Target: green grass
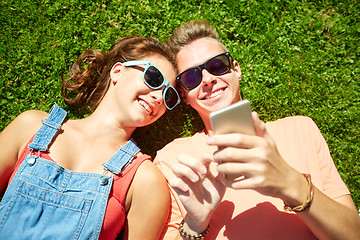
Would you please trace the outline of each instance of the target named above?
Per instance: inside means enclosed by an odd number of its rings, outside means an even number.
[[[107,50],[115,39],[132,34],[156,37],[165,41],[177,25],[192,19],[206,19],[217,28],[224,43],[239,62],[243,72],[241,91],[243,97],[250,100],[254,109],[258,112],[262,120],[269,121],[287,116],[300,115],[310,116],[318,125],[328,144],[335,163],[343,179],[349,188],[356,205],[360,208],[360,160],[359,121],[360,99],[359,95],[360,89],[359,43],[360,39],[360,7],[358,1],[272,1],[268,0],[256,1],[232,1],[228,0],[188,1],[172,0],[146,1],[102,1],[70,0],[18,1],[2,0],[0,18],[0,131],[20,113],[29,109],[38,109],[47,111],[54,102],[67,109],[60,96],[61,74],[66,74],[69,65],[83,50],[91,48]],[[177,136],[187,136],[203,127],[197,115],[185,105],[181,105],[176,111],[170,112],[148,129],[145,139],[140,139],[139,143],[147,153],[154,155],[156,150]],[[81,113],[70,111],[70,118],[82,117]]]

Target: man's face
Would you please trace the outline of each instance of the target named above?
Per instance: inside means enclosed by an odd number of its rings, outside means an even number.
[[[183,99],[185,103],[191,105],[199,114],[204,121],[209,117],[210,112],[216,111],[240,100],[239,87],[239,82],[241,78],[241,71],[237,62],[233,61],[234,68],[225,74],[218,76],[211,74],[205,69],[202,70],[202,82],[195,88],[191,90],[184,90]],[[214,39],[207,38],[203,38],[194,41],[182,49],[177,55],[177,68],[179,73],[181,73],[187,69],[200,65],[204,63],[211,58],[226,51],[222,45]]]

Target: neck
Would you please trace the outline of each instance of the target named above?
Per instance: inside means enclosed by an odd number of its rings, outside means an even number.
[[[135,131],[136,127],[126,127],[121,118],[115,114],[113,110],[107,109],[102,108],[104,107],[99,106],[88,118],[82,119],[85,130],[86,128],[96,136],[101,137],[105,137],[112,141],[124,142],[128,141],[131,137],[132,133]]]

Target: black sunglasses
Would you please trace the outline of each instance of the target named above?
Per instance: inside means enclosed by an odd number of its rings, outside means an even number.
[[[151,62],[147,61],[127,61],[129,62],[124,62],[123,65],[128,67],[132,66],[141,65],[146,65],[146,67],[144,71],[142,76],[144,81],[146,85],[152,89],[159,89],[165,86],[164,90],[163,91],[163,100],[165,105],[167,109],[171,110],[175,108],[176,105],[180,103],[180,98],[177,92],[174,87],[171,86],[167,81],[159,69],[154,66]]]
[[[176,77],[176,80],[180,82],[183,87],[187,90],[195,89],[202,81],[202,70],[205,69],[211,74],[218,76],[222,75],[230,71],[232,65],[231,62],[231,56],[229,52],[225,52],[217,55],[211,58],[204,63],[198,66],[190,68],[184,71]]]

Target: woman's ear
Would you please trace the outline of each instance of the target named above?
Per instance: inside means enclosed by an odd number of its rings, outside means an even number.
[[[238,76],[239,82],[241,79],[242,74],[241,69],[237,61],[233,60],[233,65],[234,71]]]
[[[116,62],[118,63],[115,63],[111,69],[110,74],[111,81],[114,85],[118,82],[120,74],[124,68],[124,65],[120,62]]]

